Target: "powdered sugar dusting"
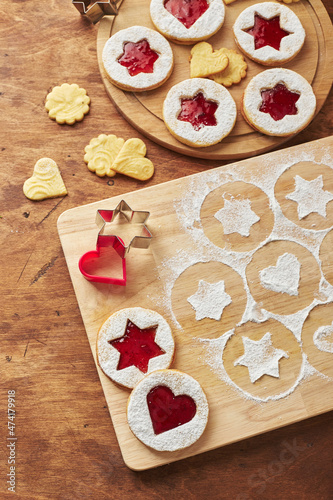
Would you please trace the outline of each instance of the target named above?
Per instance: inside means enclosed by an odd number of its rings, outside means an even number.
[[[264,374],[278,378],[279,376],[279,361],[282,357],[289,358],[288,354],[283,350],[274,348],[271,338],[271,333],[267,332],[260,340],[255,341],[246,337],[242,337],[244,348],[244,354],[234,362],[234,366],[240,365],[248,367],[250,379],[252,383],[261,378]]]
[[[295,177],[295,191],[286,196],[286,198],[291,200],[297,202],[297,210],[299,219],[302,219],[311,213],[315,212],[324,217],[326,217],[326,209],[327,203],[333,200],[333,194],[323,189],[323,176],[321,175],[315,179],[308,181],[297,175]]]
[[[214,217],[221,222],[223,226],[224,234],[231,234],[236,232],[243,236],[249,236],[252,225],[259,221],[260,219],[251,208],[251,201],[248,199],[239,200],[233,197],[230,199],[224,199],[224,207],[217,212]]]
[[[333,287],[328,283],[323,274],[319,257],[319,248],[324,238],[333,226],[323,230],[307,229],[300,227],[285,217],[274,195],[275,183],[282,174],[293,165],[302,161],[313,161],[320,174],[320,164],[333,168],[333,160],[328,149],[322,149],[319,154],[311,150],[311,145],[305,144],[302,150],[291,150],[274,153],[274,162],[269,154],[257,158],[256,168],[249,169],[247,161],[229,165],[223,168],[193,176],[185,181],[186,186],[179,197],[174,202],[174,209],[182,229],[190,239],[192,245],[187,245],[187,250],[177,249],[171,257],[162,261],[159,270],[164,287],[160,295],[155,297],[156,302],[161,302],[177,327],[182,328],[173,313],[171,298],[173,287],[177,279],[186,268],[199,262],[217,261],[230,266],[242,277],[247,298],[246,307],[239,325],[249,322],[262,323],[271,318],[280,322],[293,333],[301,349],[301,333],[304,322],[311,310],[318,305],[333,302]],[[293,314],[276,314],[262,308],[254,299],[247,284],[246,269],[256,251],[275,239],[295,242],[307,249],[316,259],[322,275],[317,293],[311,304]],[[225,183],[241,181],[255,185],[269,197],[271,209],[274,215],[274,226],[270,235],[255,248],[247,252],[237,252],[215,246],[205,234],[200,215],[202,205],[208,194]],[[302,381],[313,375],[320,375],[309,362],[304,352],[301,369],[292,387],[280,394],[261,398],[248,393],[239,387],[230,379],[223,365],[222,356],[227,340],[235,332],[231,330],[222,334],[218,339],[210,340],[205,339],[198,340],[204,351],[202,359],[222,381],[234,387],[241,396],[260,402],[278,400],[291,394]],[[330,340],[323,336],[322,340]]]
[[[323,326],[317,329],[313,337],[313,341],[315,345],[319,350],[324,352],[333,353],[333,322],[331,325]]]
[[[200,320],[205,318],[209,318],[217,320],[220,320],[224,309],[228,305],[232,302],[231,297],[225,291],[225,284],[223,280],[216,283],[209,283],[203,280],[200,280],[197,292],[187,299],[195,311],[196,313],[196,320]]]

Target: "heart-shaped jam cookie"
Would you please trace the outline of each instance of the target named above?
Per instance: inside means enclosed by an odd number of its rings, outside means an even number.
[[[148,446],[159,451],[174,451],[182,449],[191,445],[198,440],[204,431],[208,418],[208,405],[206,397],[199,383],[189,375],[177,370],[157,370],[144,377],[135,387],[130,396],[127,407],[127,415],[129,426],[136,437]]]
[[[170,13],[188,29],[192,27],[195,22],[204,14],[209,7],[209,3],[205,0],[165,0],[164,5],[165,9]]]
[[[150,14],[153,22],[158,31],[168,38],[176,43],[185,44],[191,44],[209,38],[220,29],[224,21],[225,11],[223,0],[151,0],[150,5]]]
[[[151,389],[147,396],[147,403],[154,431],[156,435],[162,433],[191,421],[195,415],[196,411],[196,406],[194,401],[190,396],[184,395],[175,396],[169,387],[160,385]]]

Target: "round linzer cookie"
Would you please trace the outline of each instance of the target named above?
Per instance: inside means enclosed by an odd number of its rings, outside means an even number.
[[[106,43],[103,50],[102,57],[103,63],[108,79],[116,86],[124,90],[134,91],[139,92],[154,89],[163,84],[169,77],[173,68],[173,53],[169,43],[164,37],[154,30],[141,26],[133,26],[115,33]]]
[[[122,309],[111,315],[100,328],[97,339],[97,357],[99,365],[105,374],[113,381],[127,388],[132,388],[147,374],[155,370],[168,368],[172,362],[174,354],[174,341],[170,327],[164,318],[157,312],[139,307]]]
[[[171,40],[177,43],[184,44],[191,44],[208,38],[218,31],[224,22],[225,10],[223,0],[187,0],[183,1],[177,0],[152,0],[150,4],[150,13],[152,21],[158,31]]]
[[[222,86],[210,80],[202,78],[193,78],[181,82],[173,86],[169,91],[163,105],[163,119],[170,133],[183,143],[195,147],[205,147],[213,145],[219,142],[230,133],[235,124],[237,111],[235,103],[228,90]]]
[[[147,375],[134,389],[129,398],[127,408],[127,417],[129,426],[136,437],[146,445],[158,451],[175,451],[188,447],[197,441],[204,431],[207,423],[209,410],[207,399],[199,383],[192,377],[182,372],[175,370],[160,370]]]
[[[238,46],[248,57],[257,62],[269,66],[278,66],[291,60],[298,54],[304,44],[305,36],[305,31],[299,19],[293,11],[287,7],[278,3],[268,2],[252,5],[241,12],[234,24],[233,29],[236,42]]]
[[[306,127],[310,122],[314,115],[316,107],[316,98],[311,86],[304,77],[293,71],[282,68],[276,68],[264,71],[255,76],[249,83],[244,92],[241,109],[243,115],[247,122],[255,129],[267,135],[278,136],[288,136],[297,133]]]

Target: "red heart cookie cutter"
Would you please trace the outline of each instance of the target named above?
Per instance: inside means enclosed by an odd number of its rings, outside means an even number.
[[[96,250],[86,252],[80,259],[78,265],[79,265],[79,269],[82,274],[88,281],[118,285],[122,286],[126,285],[127,278],[126,273],[126,259],[124,258],[121,259],[122,263],[122,278],[115,278],[111,277],[92,274],[86,270],[88,267],[94,267],[94,265],[101,255],[101,248],[109,247],[113,247],[117,251],[116,247],[119,245],[119,239],[122,245],[125,245],[120,238],[113,235],[99,235],[97,241]]]

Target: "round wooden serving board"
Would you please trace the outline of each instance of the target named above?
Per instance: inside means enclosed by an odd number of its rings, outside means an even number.
[[[111,84],[106,75],[102,62],[103,47],[110,36],[122,29],[135,25],[141,25],[154,29],[149,13],[150,0],[124,0],[121,4],[118,15],[104,17],[100,22],[97,41],[98,62],[102,78],[108,94],[115,106],[128,122],[143,134],[157,143],[179,153],[194,157],[210,159],[234,159],[252,156],[271,150],[291,138],[266,136],[253,130],[244,120],[239,109],[239,104],[244,90],[251,78],[267,68],[246,58],[248,66],[247,76],[240,83],[229,88],[238,108],[236,125],[230,135],[217,145],[205,148],[194,148],[180,143],[167,130],[162,118],[162,104],[169,89],[177,83],[190,77],[189,57],[192,45],[187,46],[171,43],[174,54],[175,65],[172,75],[164,85],[155,90],[137,93],[123,91]],[[330,90],[333,74],[333,65],[330,59],[333,52],[333,40],[330,36],[332,27],[328,14],[320,0],[302,0],[289,6],[299,17],[306,31],[306,41],[299,55],[284,66],[297,72],[306,78],[312,85],[317,98],[317,114],[321,108]],[[238,51],[233,38],[232,27],[240,12],[257,1],[254,0],[239,0],[226,7],[225,22],[220,31],[208,40],[215,50],[224,46]]]

